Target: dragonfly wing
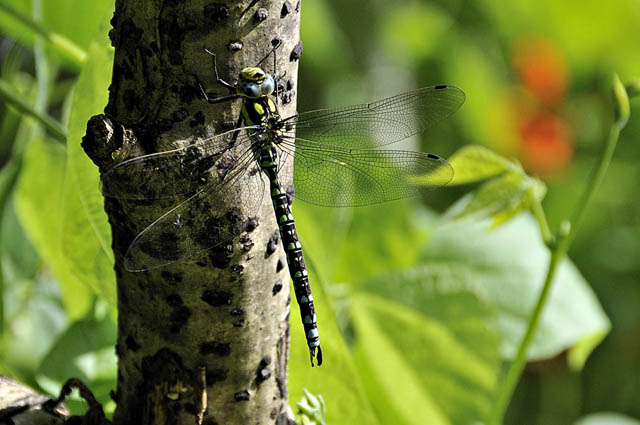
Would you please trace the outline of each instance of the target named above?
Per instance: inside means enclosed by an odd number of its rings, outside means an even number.
[[[399,199],[417,195],[420,189],[428,189],[445,185],[453,178],[453,169],[445,159],[432,154],[416,152],[392,150],[350,149],[296,138],[295,144],[288,140],[280,144],[281,148],[291,154],[295,148],[294,163],[294,180],[296,197],[306,202],[323,206],[350,207],[367,205]]]
[[[225,163],[216,164],[219,158],[232,147],[236,146],[246,150],[251,145],[251,133],[255,131],[255,127],[245,127],[229,131],[178,149],[141,156],[121,162],[102,176],[102,192],[105,196],[123,199],[158,199],[171,198],[176,196],[195,193],[206,187],[209,182],[212,167],[228,167]],[[218,170],[222,173],[226,170]]]
[[[296,137],[332,145],[347,146],[359,149],[390,144],[422,132],[449,116],[461,106],[465,99],[465,94],[461,89],[451,86],[442,85],[422,88],[390,97],[376,102],[305,112],[288,118],[285,122],[292,138],[294,130]]]
[[[141,271],[156,268],[179,260],[206,261],[218,264],[229,257],[229,247],[234,237],[245,231],[252,231],[251,226],[242,218],[254,215],[262,204],[265,188],[262,174],[252,152],[248,151],[238,162],[233,171],[229,173],[221,183],[200,190],[189,198],[164,214],[139,233],[131,244],[125,256],[125,267],[130,271]],[[225,206],[226,214],[220,214],[220,204]],[[239,207],[229,210],[228,206],[238,205]]]

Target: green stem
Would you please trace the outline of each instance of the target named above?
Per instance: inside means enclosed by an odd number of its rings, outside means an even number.
[[[72,41],[64,36],[51,31],[47,29],[34,20],[13,9],[8,5],[0,2],[0,10],[11,16],[45,39],[61,54],[71,61],[78,69],[83,65],[87,58],[87,53],[80,47]]]
[[[31,105],[19,94],[15,91],[11,85],[4,80],[0,78],[0,99],[4,100],[20,112],[31,116],[38,120],[48,131],[52,133],[54,137],[60,141],[65,142],[67,137],[66,132],[62,124],[48,115],[39,112]]]
[[[602,181],[613,156],[620,132],[624,127],[629,117],[628,99],[618,91],[622,85],[615,75],[614,82],[614,93],[617,97],[616,121],[612,126],[597,167],[592,173],[582,196],[575,207],[571,222],[566,221],[562,223],[557,233],[555,244],[548,244],[551,255],[544,283],[527,328],[519,346],[517,353],[498,389],[497,397],[489,416],[488,424],[497,425],[501,423],[516,386],[525,367],[529,350],[534,338],[542,313],[547,301],[558,266],[565,256],[574,238],[576,229],[584,217],[585,213]],[[545,217],[541,207],[537,212],[538,206],[534,203],[533,212],[541,225],[543,238],[545,234],[546,219],[541,224],[541,217]],[[625,98],[627,107],[625,112]]]
[[[531,211],[538,223],[544,243],[548,246],[552,245],[554,241],[554,237],[551,231],[547,221],[545,213],[540,200],[536,198],[533,203],[531,207]]]

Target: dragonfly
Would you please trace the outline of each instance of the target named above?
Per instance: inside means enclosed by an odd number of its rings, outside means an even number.
[[[236,128],[173,150],[150,154],[122,161],[102,176],[102,189],[105,196],[130,199],[186,198],[153,222],[135,237],[125,255],[125,268],[134,272],[160,267],[176,261],[194,260],[208,251],[220,250],[247,229],[239,223],[237,212],[221,218],[213,204],[239,205],[249,215],[258,211],[267,192],[271,200],[297,302],[299,306],[312,366],[315,358],[319,367],[323,362],[312,292],[307,269],[291,209],[292,197],[320,206],[333,207],[364,206],[414,196],[422,189],[444,186],[453,178],[453,168],[445,159],[432,153],[378,149],[422,132],[454,113],[466,99],[461,89],[447,84],[421,88],[369,103],[303,112],[286,118],[279,116],[279,83],[275,77],[275,48],[273,76],[257,66],[244,68],[234,85],[219,77],[215,53],[204,50],[211,55],[217,83],[229,90],[229,95],[215,98],[209,96],[200,82],[200,91],[209,104],[242,99],[242,119]],[[420,188],[414,183],[417,177],[420,181]]]

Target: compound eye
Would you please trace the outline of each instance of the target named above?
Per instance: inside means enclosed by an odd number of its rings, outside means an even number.
[[[261,84],[261,94],[264,96],[270,95],[274,91],[275,87],[275,83],[273,78],[270,74],[266,74],[264,81]]]
[[[260,97],[260,89],[259,87],[256,83],[244,81],[240,83],[240,90],[241,94],[251,98],[255,98]]]

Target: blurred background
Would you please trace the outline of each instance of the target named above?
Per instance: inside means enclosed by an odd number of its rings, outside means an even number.
[[[292,323],[291,402],[299,400],[303,386],[326,397],[329,423],[458,424],[482,423],[489,412],[504,362],[512,356],[544,276],[547,258],[532,221],[522,215],[493,231],[473,229],[474,223],[444,223],[440,216],[477,185],[456,185],[418,200],[355,210],[319,209],[298,202],[293,206],[314,279],[326,366],[309,371],[298,324]],[[455,115],[420,138],[390,148],[417,149],[449,157],[465,145],[478,144],[522,165],[527,174],[540,178],[548,187],[543,205],[552,230],[570,215],[599,156],[614,118],[610,84],[615,71],[624,83],[640,76],[640,3],[636,0],[570,2],[553,0],[463,1],[303,0],[300,34],[304,44],[297,89],[299,111],[371,101],[423,86],[447,83],[464,89],[468,100]],[[110,266],[108,228],[102,214],[96,174],[78,147],[87,119],[104,108],[110,75],[107,31],[114,4],[105,1],[3,0],[0,6],[0,75],[3,91],[0,108],[0,196],[1,314],[0,371],[52,395],[67,376],[82,376],[105,401],[115,384],[115,286]],[[640,420],[640,229],[640,147],[636,100],[606,177],[569,251],[572,263],[556,282],[558,289],[504,422],[511,424],[611,423],[622,415]],[[56,122],[46,125],[24,115],[12,93]],[[615,412],[599,422],[587,422],[603,412]],[[75,47],[49,35],[53,33],[66,37]],[[90,172],[93,184],[82,183]]]

